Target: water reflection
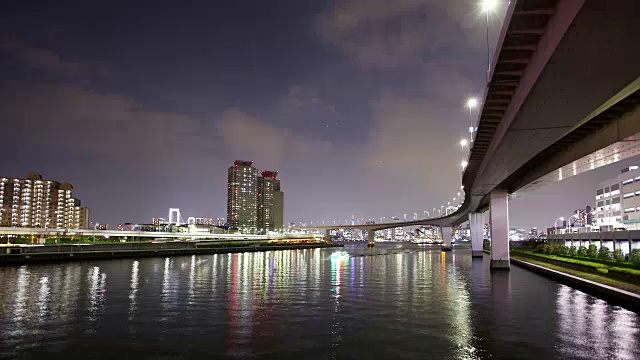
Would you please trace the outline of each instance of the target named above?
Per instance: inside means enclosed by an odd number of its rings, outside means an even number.
[[[561,336],[560,351],[565,356],[575,356],[580,358],[619,359],[637,359],[639,346],[638,339],[639,332],[638,325],[638,316],[634,313],[616,306],[609,306],[605,301],[591,297],[579,291],[560,284],[556,304],[556,311],[558,315],[558,331]]]
[[[25,310],[26,294],[29,287],[29,273],[26,266],[22,266],[18,271],[16,285],[17,289],[15,297],[13,314],[14,314],[13,318],[15,323],[20,324],[23,319]]]
[[[380,245],[373,249],[354,246],[346,248],[352,256],[347,259],[332,259],[330,250],[281,251],[131,260],[121,260],[0,268],[0,323],[0,352],[9,358],[35,358],[43,355],[76,352],[76,357],[107,358],[133,353],[148,354],[149,347],[168,358],[185,358],[187,353],[208,354],[215,358],[281,357],[286,358],[439,358],[462,359],[495,358],[640,358],[640,319],[638,315],[516,267],[509,272],[489,272],[487,258],[471,260],[470,252],[458,251],[450,253],[403,245]],[[104,346],[105,339],[118,346]]]
[[[41,321],[43,321],[48,312],[48,304],[50,293],[49,278],[45,276],[41,278],[39,282],[40,284],[40,289],[39,289],[37,305],[39,312],[39,317]]]
[[[332,339],[331,346],[333,350],[332,354],[332,358],[337,358],[336,350],[339,346],[341,342],[343,329],[339,319],[340,307],[340,291],[346,267],[349,265],[349,259],[346,259],[331,257],[330,261],[331,263],[331,277],[332,295],[334,306],[332,316]]]
[[[96,322],[101,314],[103,304],[105,297],[106,277],[105,273],[100,274],[100,268],[96,266],[89,269],[87,274],[88,288],[87,292],[88,302],[88,318],[89,322]],[[87,331],[92,333],[95,329],[91,326]]]
[[[449,268],[446,283],[447,302],[449,310],[449,314],[452,324],[451,339],[453,343],[453,354],[452,358],[459,359],[480,359],[478,352],[472,344],[473,332],[471,325],[471,301],[469,291],[467,286],[468,282],[459,272],[456,262],[455,254],[451,254],[453,264]]]
[[[136,310],[136,297],[138,292],[138,288],[139,274],[138,276],[139,268],[138,270],[139,262],[135,260],[132,265],[131,274],[130,286],[129,301],[129,320],[133,320]]]

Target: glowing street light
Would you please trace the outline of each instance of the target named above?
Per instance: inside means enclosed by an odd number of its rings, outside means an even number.
[[[489,13],[494,11],[497,8],[498,2],[497,0],[482,0],[481,4],[481,11],[485,13],[486,23],[486,35],[487,57],[487,82],[489,81],[489,77],[491,68],[490,61],[489,35]]]
[[[469,110],[471,110],[475,109],[478,105],[478,99],[474,97],[472,97],[467,99],[466,106]]]
[[[486,13],[494,11],[497,6],[497,0],[483,0],[481,3],[481,10]]]
[[[461,166],[464,170],[468,164],[466,160],[464,160],[461,162]]]
[[[461,139],[459,143],[461,147],[464,147],[468,145],[469,141],[465,138]]]

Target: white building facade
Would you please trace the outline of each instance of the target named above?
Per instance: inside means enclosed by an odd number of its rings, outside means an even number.
[[[640,229],[640,168],[637,166],[631,166],[622,170],[621,174],[613,178],[601,183],[596,192],[595,225],[602,226],[611,226],[614,228],[625,228],[631,230]]]

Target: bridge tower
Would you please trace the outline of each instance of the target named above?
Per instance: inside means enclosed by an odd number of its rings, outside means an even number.
[[[180,226],[181,217],[179,208],[170,208],[169,211],[169,216],[168,223],[171,224],[175,224],[176,226]]]

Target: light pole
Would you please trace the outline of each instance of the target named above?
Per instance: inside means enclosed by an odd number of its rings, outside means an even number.
[[[481,10],[485,13],[486,25],[486,35],[487,57],[487,72],[486,76],[487,82],[489,81],[490,71],[491,68],[490,61],[489,34],[489,13],[495,10],[497,6],[498,0],[483,0],[481,4]]]
[[[473,111],[478,105],[478,100],[474,97],[472,97],[467,99],[466,106],[469,111],[469,119],[470,123],[469,128],[470,137],[469,139],[469,143],[473,143],[473,137],[474,127],[475,129],[473,122]],[[461,140],[461,144],[462,146],[462,142]]]
[[[414,220],[417,220],[417,213],[414,213]]]
[[[438,211],[438,216],[441,217],[441,210],[440,209],[436,210]]]
[[[433,208],[432,211],[434,217],[435,217],[436,209],[437,208]]]

